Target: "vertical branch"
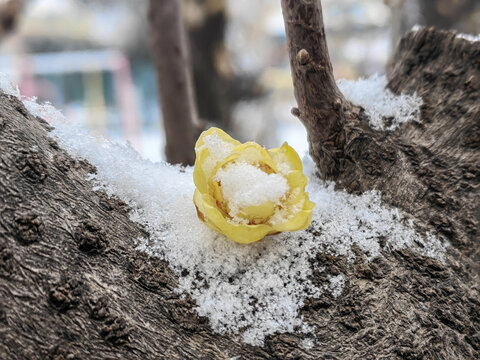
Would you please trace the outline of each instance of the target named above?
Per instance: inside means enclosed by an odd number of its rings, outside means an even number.
[[[200,129],[193,92],[193,83],[185,28],[181,14],[181,0],[151,0],[149,14],[151,27],[153,55],[157,72],[161,106],[166,137],[166,156],[168,161],[172,163],[193,164],[195,158],[194,151],[194,145]]]
[[[344,149],[345,143],[345,135],[344,128],[345,122],[344,107],[349,105],[336,85],[328,52],[325,34],[320,0],[281,0],[285,25],[295,97],[299,108],[293,108],[292,113],[302,121],[307,130],[310,152],[320,171],[325,178],[334,179],[338,176],[343,167],[345,159]]]

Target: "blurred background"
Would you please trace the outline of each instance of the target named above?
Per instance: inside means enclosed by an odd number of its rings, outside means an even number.
[[[0,72],[7,73],[19,87],[22,95],[50,102],[64,113],[69,121],[83,125],[94,134],[122,142],[129,141],[143,156],[155,161],[163,159],[165,141],[155,68],[151,55],[151,32],[148,15],[149,0],[0,0]],[[300,122],[289,113],[294,102],[280,0],[180,0],[190,43],[195,93],[199,117],[209,124],[224,128],[241,141],[254,140],[267,147],[276,147],[286,140],[302,155],[307,149],[306,134]],[[480,33],[480,0],[322,0],[323,11],[330,54],[336,77],[352,79],[382,73],[400,36],[416,24],[433,26],[476,35]]]

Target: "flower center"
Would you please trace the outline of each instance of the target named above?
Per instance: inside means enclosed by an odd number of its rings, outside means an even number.
[[[263,218],[258,220],[263,223],[265,215],[268,217],[272,215],[274,206],[280,204],[281,200],[284,199],[289,188],[287,180],[281,174],[265,172],[259,167],[243,162],[238,163],[232,163],[223,168],[219,169],[214,178],[215,181],[219,182],[223,196],[228,205],[229,210],[229,215],[236,221],[249,220],[256,220],[254,219],[244,219],[251,214],[255,217]]]

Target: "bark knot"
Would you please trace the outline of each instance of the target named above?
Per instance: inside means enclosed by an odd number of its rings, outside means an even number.
[[[310,62],[310,56],[307,50],[303,49],[299,50],[296,56],[297,60],[300,65],[305,65]]]
[[[106,318],[108,316],[110,316],[110,314],[108,306],[108,299],[104,296],[103,296],[96,299],[90,298],[88,301],[88,305],[90,312],[90,317],[96,320],[102,320]]]
[[[37,148],[33,147],[28,150],[22,150],[16,154],[16,158],[15,163],[16,166],[24,176],[28,178],[31,182],[36,183],[43,182],[47,176],[47,172],[46,167],[42,161]]]
[[[75,231],[74,238],[78,245],[79,249],[87,253],[98,253],[105,249],[108,245],[108,243],[105,232],[96,224],[91,221],[87,220],[82,223]]]
[[[0,276],[7,276],[7,277],[13,273],[14,269],[14,259],[13,252],[10,248],[2,247],[0,245]]]
[[[63,312],[76,307],[79,303],[82,295],[82,290],[81,285],[79,281],[75,279],[63,279],[62,281],[51,289],[49,293],[49,300],[58,310]]]
[[[22,245],[29,245],[40,240],[42,237],[44,230],[44,226],[42,218],[37,214],[33,212],[24,213],[18,214],[15,217],[14,229],[15,237]]]
[[[291,112],[292,115],[298,118],[301,116],[301,112],[300,112],[299,108],[295,107],[292,107]]]
[[[105,321],[105,326],[102,327],[100,333],[104,340],[108,342],[116,345],[120,345],[124,344],[129,341],[130,329],[128,325],[126,320],[122,317],[115,315],[110,315]]]

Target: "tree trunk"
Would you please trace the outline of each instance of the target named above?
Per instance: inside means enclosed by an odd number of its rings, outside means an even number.
[[[186,165],[192,165],[195,159],[194,150],[194,145],[201,129],[198,119],[193,90],[192,72],[185,29],[180,8],[181,4],[180,0],[165,0],[159,1],[151,0],[149,14],[151,27],[153,56],[157,73],[161,106],[166,137],[166,147],[165,151],[167,160],[171,163],[178,163]]]
[[[325,38],[320,1],[282,0],[295,95],[299,107],[291,111],[300,118],[307,130],[311,154],[323,178],[336,181],[336,185],[355,193],[373,189],[382,190],[384,200],[423,220],[427,227],[435,227],[468,254],[476,251],[472,245],[476,238],[479,221],[479,213],[477,192],[480,173],[479,164],[479,110],[480,78],[479,67],[480,42],[472,42],[459,38],[453,33],[423,29],[415,33],[410,33],[401,41],[389,72],[389,88],[395,93],[416,91],[424,101],[419,122],[404,123],[396,131],[377,131],[370,127],[364,109],[345,100],[334,81]]]
[[[344,164],[333,161],[337,168],[328,174],[348,184],[353,173],[363,174],[357,189],[380,187],[388,200],[409,209],[404,198],[412,200],[410,181],[398,183],[388,177],[404,178],[409,171],[412,183],[421,186],[428,198],[434,194],[445,200],[445,204],[419,197],[410,205],[412,218],[441,232],[448,228],[436,218],[449,220],[457,241],[463,233],[465,242],[454,241],[443,264],[409,250],[387,253],[370,263],[358,262],[350,265],[344,258],[325,255],[315,258],[330,274],[343,273],[349,281],[338,299],[327,293],[306,303],[300,314],[308,324],[314,326],[317,345],[308,350],[300,345],[305,335],[296,333],[268,336],[263,347],[253,347],[240,342],[238,337],[214,334],[205,318],[197,317],[192,299],[182,299],[174,290],[178,282],[167,263],[135,251],[134,238],[149,236],[143,228],[129,220],[128,209],[124,203],[92,189],[86,178],[95,169],[86,162],[73,160],[48,135],[49,125],[29,113],[18,99],[0,93],[0,359],[302,359],[472,359],[480,357],[480,309],[477,258],[480,243],[473,241],[478,221],[472,208],[478,187],[478,164],[470,162],[478,156],[478,102],[479,45],[457,38],[452,34],[427,29],[404,37],[390,70],[390,86],[394,91],[415,90],[424,97],[422,124],[405,124],[393,134],[382,134],[356,124],[348,128],[351,117],[363,121],[362,109],[349,104],[343,105],[330,120],[333,124],[346,120],[345,143],[337,154],[350,154]],[[361,139],[368,152],[372,141],[377,142],[379,158],[387,146],[392,146],[394,159],[385,166],[351,152],[351,132]],[[315,124],[304,109],[299,101],[301,115],[306,124]],[[317,59],[314,48],[306,48],[311,59]],[[339,141],[312,150],[338,146]],[[381,173],[366,171],[367,163]],[[405,190],[387,188],[404,184]],[[325,111],[327,105],[320,103],[320,111]],[[326,139],[320,135],[309,140]],[[315,72],[317,63],[309,63]],[[375,140],[364,140],[372,134]]]

